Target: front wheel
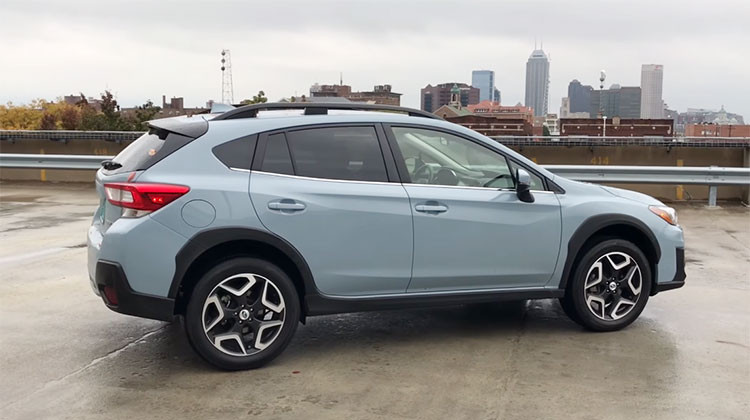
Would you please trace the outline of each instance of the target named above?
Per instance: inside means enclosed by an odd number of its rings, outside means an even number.
[[[600,242],[587,251],[581,259],[574,272],[565,296],[563,306],[567,312],[572,312],[571,317],[576,322],[593,331],[612,331],[622,329],[631,323],[640,315],[648,300],[652,282],[650,266],[647,259],[641,250],[631,242],[618,239],[613,239]]]
[[[254,258],[242,257],[223,262],[207,272],[199,281],[190,297],[185,317],[185,325],[188,338],[198,354],[210,363],[222,369],[233,370],[257,368],[269,362],[283,351],[293,336],[300,317],[300,303],[293,283],[285,272],[269,262]]]

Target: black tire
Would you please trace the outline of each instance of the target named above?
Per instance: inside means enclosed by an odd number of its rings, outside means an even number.
[[[249,257],[240,257],[222,262],[204,274],[195,287],[188,303],[185,316],[185,329],[191,345],[202,358],[216,367],[227,370],[241,370],[261,367],[277,357],[288,345],[296,330],[300,317],[300,303],[296,289],[292,281],[284,271],[268,261]],[[265,309],[269,315],[281,317],[283,312],[283,319],[277,319],[282,325],[274,327],[271,333],[274,337],[266,347],[261,349],[239,347],[246,336],[254,343],[256,336],[252,333],[243,334],[241,340],[227,340],[229,346],[235,346],[234,351],[237,355],[230,354],[216,347],[208,337],[215,329],[204,331],[204,306],[211,293],[216,297],[215,289],[221,292],[225,290],[216,286],[230,278],[243,273],[250,273],[260,277],[254,283],[260,287],[263,280],[271,283],[269,287],[275,299],[283,298],[283,309],[277,314]],[[258,302],[256,285],[244,295],[236,295],[228,294],[233,300],[228,307],[244,302],[250,310],[250,318],[245,320],[244,328],[249,329],[252,322],[261,325],[263,318],[255,318],[249,302],[251,294]],[[222,309],[226,315],[227,324],[237,328],[242,328],[242,317],[231,314],[235,309]],[[239,355],[239,351],[244,352],[253,351],[253,354]],[[240,282],[249,276],[239,276]],[[214,328],[223,327],[222,323]],[[261,337],[265,329],[261,328]]]
[[[602,332],[619,330],[627,326],[637,319],[647,303],[651,289],[652,277],[649,261],[641,250],[631,242],[620,239],[606,239],[589,248],[579,261],[569,281],[565,296],[561,301],[563,308],[571,319],[589,330]],[[617,310],[619,319],[606,319],[606,308],[601,309],[603,317],[597,316],[587,303],[585,287],[589,271],[599,259],[610,253],[620,253],[627,255],[636,263],[640,277],[640,291],[634,305],[626,306],[627,312]],[[626,293],[628,300],[632,301],[632,288],[621,279],[614,291],[602,291],[609,299],[624,298]],[[600,287],[604,288],[606,282],[602,282]],[[595,303],[596,309],[603,308]],[[613,278],[618,279],[617,275],[613,274]],[[621,257],[617,254],[611,258]],[[616,308],[610,306],[610,310]]]

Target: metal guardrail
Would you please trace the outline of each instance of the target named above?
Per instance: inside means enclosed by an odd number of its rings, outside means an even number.
[[[710,185],[750,185],[750,168],[732,167],[687,167],[653,166],[579,165],[542,165],[548,170],[562,177],[588,182],[630,183],[639,184],[687,184]]]
[[[41,154],[20,154],[0,153],[0,168],[55,169],[90,170],[95,170],[101,167],[101,163],[105,160],[111,159],[115,156],[81,155]]]
[[[576,165],[541,165],[546,169],[562,177],[588,182],[607,183],[660,184],[684,184],[705,185],[709,186],[709,207],[716,204],[717,186],[734,185],[745,185],[750,186],[750,168],[730,167],[690,167],[644,166]],[[0,168],[61,169],[92,170],[98,169],[104,160],[112,159],[114,156],[80,155],[68,155],[14,154],[0,153]]]

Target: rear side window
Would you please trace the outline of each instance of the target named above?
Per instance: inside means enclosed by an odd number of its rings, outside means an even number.
[[[257,141],[257,134],[233,140],[214,147],[212,150],[215,156],[226,166],[233,169],[245,169],[250,170]]]
[[[267,136],[266,148],[261,167],[261,171],[274,173],[294,175],[293,166],[284,133],[280,133]]]
[[[194,138],[159,129],[153,129],[137,139],[116,156],[112,161],[121,165],[119,168],[109,172],[113,173],[142,170],[147,169],[162,159],[180,148],[194,139]]]
[[[297,175],[310,177],[331,179],[387,182],[387,175],[383,157],[374,127],[331,127],[300,130],[289,132],[287,136],[288,144],[294,164],[294,168]]]

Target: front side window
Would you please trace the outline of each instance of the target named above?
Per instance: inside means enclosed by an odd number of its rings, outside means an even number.
[[[425,129],[402,127],[392,127],[395,138],[404,160],[411,183],[421,184],[481,187],[499,189],[514,189],[514,182],[508,162],[504,156],[478,144],[464,138],[442,132]]]
[[[287,139],[296,175],[309,177],[344,180],[387,182],[388,180],[383,157],[374,127],[332,127],[328,128],[317,128],[291,131],[287,133]]]

